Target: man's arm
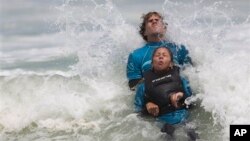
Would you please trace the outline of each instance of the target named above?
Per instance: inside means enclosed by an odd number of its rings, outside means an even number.
[[[184,91],[185,97],[188,97],[192,95],[192,91],[190,85],[189,86],[189,81],[186,79],[182,77],[181,78]]]
[[[133,80],[129,80],[128,84],[131,90],[135,90],[136,85],[143,81],[143,79],[131,79]]]
[[[189,56],[189,52],[184,45],[180,45],[180,46],[177,52],[178,58],[178,62],[181,66],[182,65],[188,64],[193,65],[191,57]]]
[[[128,58],[127,67],[127,77],[129,81],[128,84],[131,90],[134,90],[136,85],[142,81],[142,75],[140,66],[138,61],[140,60],[136,59],[136,57],[134,57],[133,53],[131,53]]]

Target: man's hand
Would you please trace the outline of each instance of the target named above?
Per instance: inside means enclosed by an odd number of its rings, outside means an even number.
[[[128,84],[130,89],[130,90],[134,91],[135,90],[137,85],[143,82],[145,80],[142,78],[138,79],[134,79],[130,80]]]
[[[158,105],[155,104],[151,102],[149,102],[146,104],[146,108],[148,112],[148,113],[154,116],[158,116],[159,112],[159,108]]]

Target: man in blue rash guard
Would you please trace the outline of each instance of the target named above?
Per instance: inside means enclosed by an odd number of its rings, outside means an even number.
[[[173,62],[182,69],[183,69],[185,65],[192,65],[191,59],[188,54],[188,50],[182,45],[178,45],[165,39],[165,35],[167,28],[167,24],[163,22],[163,17],[157,12],[150,12],[143,16],[143,21],[140,27],[140,34],[146,42],[144,46],[135,50],[129,54],[127,65],[127,77],[129,81],[129,86],[131,90],[136,90],[135,101],[134,100],[135,107],[136,112],[143,112],[145,109],[145,101],[144,97],[145,93],[145,88],[143,80],[143,73],[151,68],[151,62],[152,54],[155,49],[159,47],[164,46],[170,49],[173,55]],[[186,110],[176,110],[164,116],[164,121],[170,124],[176,124],[182,121],[183,117],[187,116]],[[188,95],[192,95],[192,92],[190,88],[189,83],[186,79],[182,78],[182,84],[184,88],[184,92]]]

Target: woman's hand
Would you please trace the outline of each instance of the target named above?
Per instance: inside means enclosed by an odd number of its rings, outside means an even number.
[[[158,105],[155,104],[151,102],[149,102],[146,104],[146,108],[148,112],[148,113],[154,116],[158,116],[159,112],[159,108]]]
[[[174,106],[176,108],[180,108],[183,104],[184,103],[180,103],[180,99],[183,98],[184,94],[183,92],[179,92],[171,94],[170,98],[172,106]]]

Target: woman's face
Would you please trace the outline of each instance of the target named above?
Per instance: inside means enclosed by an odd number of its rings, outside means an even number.
[[[171,56],[168,50],[169,49],[167,49],[164,47],[158,49],[157,50],[154,55],[153,58],[153,63],[152,61],[153,65],[154,71],[161,71],[168,70],[169,66],[170,68],[171,62]]]

